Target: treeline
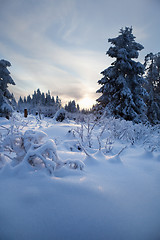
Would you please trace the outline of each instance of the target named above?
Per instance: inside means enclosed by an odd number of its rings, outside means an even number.
[[[58,110],[63,107],[62,106],[61,100],[58,95],[57,97],[56,95],[56,99],[53,95],[52,97],[49,90],[47,93],[45,93],[40,91],[40,89],[37,89],[37,91],[34,91],[33,95],[28,95],[28,96],[23,98],[21,97],[19,98],[18,103],[18,111],[23,112],[25,108],[26,109],[27,109],[29,114],[34,114],[34,115],[38,114],[42,114],[46,117],[53,117]],[[70,101],[65,105],[64,109],[69,112],[74,113],[78,112],[80,109],[78,103],[77,106],[75,100],[71,101]]]

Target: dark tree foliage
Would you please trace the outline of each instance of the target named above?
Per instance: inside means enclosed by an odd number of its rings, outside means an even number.
[[[80,110],[78,103],[76,107],[76,103],[74,99],[73,101],[69,101],[65,106],[65,110],[72,113],[75,113]]]
[[[10,73],[7,68],[11,66],[11,63],[8,61],[4,60],[0,60],[0,116],[3,117],[1,116],[9,117],[9,116],[12,112],[16,103],[14,96],[9,92],[8,88],[8,84],[15,85],[15,83],[10,75]]]
[[[61,101],[57,95],[56,100],[56,102],[53,96],[52,97],[49,90],[45,95],[45,93],[41,93],[40,89],[37,89],[32,96],[28,95],[26,98],[25,96],[22,100],[22,97],[19,98],[18,104],[18,108],[20,112],[23,112],[25,108],[28,109],[28,112],[34,114],[38,113],[39,115],[42,114],[47,117],[53,117],[56,112],[61,108]]]
[[[149,54],[147,54],[145,58],[145,78],[147,79],[147,83],[146,88],[149,94],[149,96],[147,100],[148,111],[147,113],[149,121],[154,124],[159,122],[160,120],[160,53],[155,54],[151,53]]]
[[[104,107],[108,114],[128,120],[131,120],[135,122],[146,121],[146,117],[147,107],[145,103],[144,99],[147,95],[147,92],[144,87],[145,80],[142,76],[144,72],[144,66],[140,62],[136,62],[132,59],[138,58],[139,53],[137,52],[142,50],[143,46],[135,41],[135,38],[132,33],[132,28],[125,27],[125,29],[121,29],[118,37],[107,40],[114,46],[110,47],[106,54],[111,57],[116,59],[111,65],[111,66],[101,72],[103,78],[97,82],[102,86],[97,92],[102,94],[97,100],[100,105]]]

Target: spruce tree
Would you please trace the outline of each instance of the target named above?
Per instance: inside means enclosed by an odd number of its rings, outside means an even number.
[[[160,121],[160,53],[155,54],[151,53],[145,56],[145,65],[144,63],[145,69],[145,78],[147,79],[147,83],[146,88],[149,94],[148,101],[147,100],[148,111],[147,113],[149,121],[154,124]]]
[[[61,105],[61,100],[57,95],[56,98],[56,104],[57,110],[60,109]]]
[[[4,60],[0,60],[0,114],[1,118],[3,116],[9,117],[9,116],[13,110],[13,107],[12,102],[14,101],[13,97],[15,97],[9,92],[8,88],[8,84],[16,85],[15,84],[15,83],[12,78],[11,79],[10,73],[7,68],[11,66],[11,63],[8,61]]]
[[[37,95],[35,90],[33,95],[32,93],[32,103],[33,107],[35,107],[37,103]]]
[[[42,106],[45,106],[45,95],[43,91],[42,94],[41,98],[42,104]]]
[[[40,100],[42,100],[41,97],[42,96],[41,93],[40,89],[37,89],[36,98],[36,103],[40,105],[42,101]]]
[[[31,98],[29,94],[27,97],[27,104],[31,104],[32,99]]]
[[[138,58],[139,53],[137,52],[142,50],[143,46],[135,41],[135,38],[132,33],[132,27],[125,27],[125,29],[121,28],[119,37],[113,38],[108,40],[113,46],[110,47],[106,54],[111,57],[117,59],[108,68],[101,72],[103,78],[97,82],[102,86],[97,92],[102,94],[97,100],[100,105],[104,107],[107,112],[116,117],[119,117],[127,120],[131,120],[135,122],[144,121],[146,120],[146,105],[144,99],[147,93],[143,86],[145,81],[142,76],[144,72],[144,66],[140,62],[136,62],[132,59]]]
[[[76,110],[80,110],[76,108],[76,104],[74,99],[73,101],[69,101],[68,104],[65,105],[65,110],[69,112],[74,113],[78,111]],[[79,109],[79,105],[77,105],[78,107]]]
[[[49,89],[47,94],[46,92],[46,104],[47,106],[51,106],[51,97]]]

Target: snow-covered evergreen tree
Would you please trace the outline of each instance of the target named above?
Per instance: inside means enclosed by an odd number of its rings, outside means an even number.
[[[26,105],[27,104],[27,100],[25,96],[24,98],[24,104]]]
[[[74,113],[78,111],[77,107],[76,109],[76,104],[74,99],[73,101],[69,101],[68,104],[65,105],[65,110],[69,112]],[[79,105],[78,104],[78,106],[79,106]]]
[[[80,111],[80,107],[78,103],[77,106],[77,111]]]
[[[50,91],[48,89],[48,93],[46,95],[46,105],[49,106],[51,105],[51,100]]]
[[[55,101],[54,96],[52,96],[51,101],[52,105],[55,105]]]
[[[156,81],[156,87],[155,91],[156,93],[157,99],[160,105],[160,52],[156,54],[155,59],[157,69],[158,75]]]
[[[36,104],[41,104],[42,100],[41,102],[41,93],[40,89],[37,89],[36,98]]]
[[[27,103],[30,104],[31,104],[31,98],[29,94],[27,97]]]
[[[9,92],[8,88],[8,84],[16,85],[15,84],[15,83],[12,78],[11,79],[10,73],[7,68],[11,66],[11,63],[8,61],[4,60],[0,60],[0,116],[9,116],[13,110],[13,107],[12,102],[14,102],[13,95]]]
[[[56,102],[57,110],[60,109],[61,105],[61,100],[57,95],[56,98]]]
[[[42,93],[41,98],[41,102],[44,107],[45,104],[45,95],[46,94]]]
[[[22,99],[22,97],[21,96],[18,102],[18,107],[19,111],[23,112],[26,107],[27,109],[29,114],[37,114],[41,115],[42,114],[45,116],[49,117],[53,117],[56,112],[60,109],[61,105],[61,101],[57,95],[56,102],[56,104],[54,98],[54,97],[50,95],[50,91],[49,91],[45,94],[46,93],[41,93],[40,89],[36,89],[38,90],[34,92],[31,99],[30,95]]]
[[[24,108],[23,103],[24,103],[22,98],[21,95],[18,101],[18,109],[20,112],[24,110]]]
[[[34,94],[32,96],[32,103],[33,107],[35,107],[37,103],[36,91],[34,91]]]
[[[10,101],[13,108],[14,109],[16,110],[18,107],[16,100],[13,93],[10,95],[12,96]]]
[[[148,118],[151,123],[158,123],[156,122],[160,121],[160,53],[155,54],[151,53],[149,54],[147,54],[145,58],[145,71],[147,82],[146,88],[149,94],[148,101],[147,100],[148,110]]]
[[[113,46],[110,47],[106,54],[111,57],[117,59],[108,68],[100,73],[103,74],[103,78],[97,82],[102,86],[97,92],[102,94],[97,100],[100,105],[105,107],[106,111],[112,115],[129,120],[131,120],[135,122],[144,121],[146,120],[146,114],[147,108],[144,99],[147,93],[143,86],[145,81],[142,75],[144,72],[144,66],[140,62],[136,62],[131,59],[138,58],[139,53],[137,52],[142,50],[143,46],[135,41],[135,38],[132,33],[132,27],[125,27],[125,29],[121,28],[119,37],[113,38],[108,40]]]

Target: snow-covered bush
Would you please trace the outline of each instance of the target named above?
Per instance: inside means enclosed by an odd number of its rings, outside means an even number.
[[[160,128],[160,124],[153,127],[148,124],[145,125],[141,123],[139,124],[135,124],[131,121],[121,120],[122,119],[117,119],[113,117],[108,118],[105,116],[97,121],[89,121],[81,123],[81,125],[72,130],[76,138],[79,142],[82,149],[86,151],[91,151],[88,149],[102,149],[105,154],[109,153],[113,148],[116,141],[129,145],[140,144],[146,149],[146,148],[150,151],[154,151],[160,148],[160,142],[159,138]]]
[[[41,131],[27,130],[24,134],[19,132],[20,133],[11,134],[7,135],[3,142],[3,146],[4,150],[12,152],[15,154],[12,164],[16,165],[20,163],[28,163],[33,166],[44,167],[49,170],[50,174],[56,167],[56,166],[60,164],[60,162],[57,155],[55,144],[53,140],[46,140],[45,142],[44,138],[48,135]]]
[[[55,115],[54,118],[56,121],[61,122],[65,119],[66,113],[66,111],[62,108],[58,110]]]
[[[114,141],[113,138],[109,137],[106,139],[105,148],[106,153],[110,152],[112,150]]]
[[[0,138],[1,143],[0,156],[0,169],[4,166],[6,162],[10,162],[13,167],[20,166],[28,166],[32,167],[37,170],[43,169],[47,170],[48,173],[53,174],[58,169],[62,167],[66,168],[83,170],[84,164],[75,160],[66,160],[64,161],[60,160],[58,156],[55,142],[51,139],[48,139],[47,134],[42,131],[32,130],[27,130],[23,132],[18,125],[15,118],[10,122],[12,123],[10,127],[5,129],[5,134]]]

